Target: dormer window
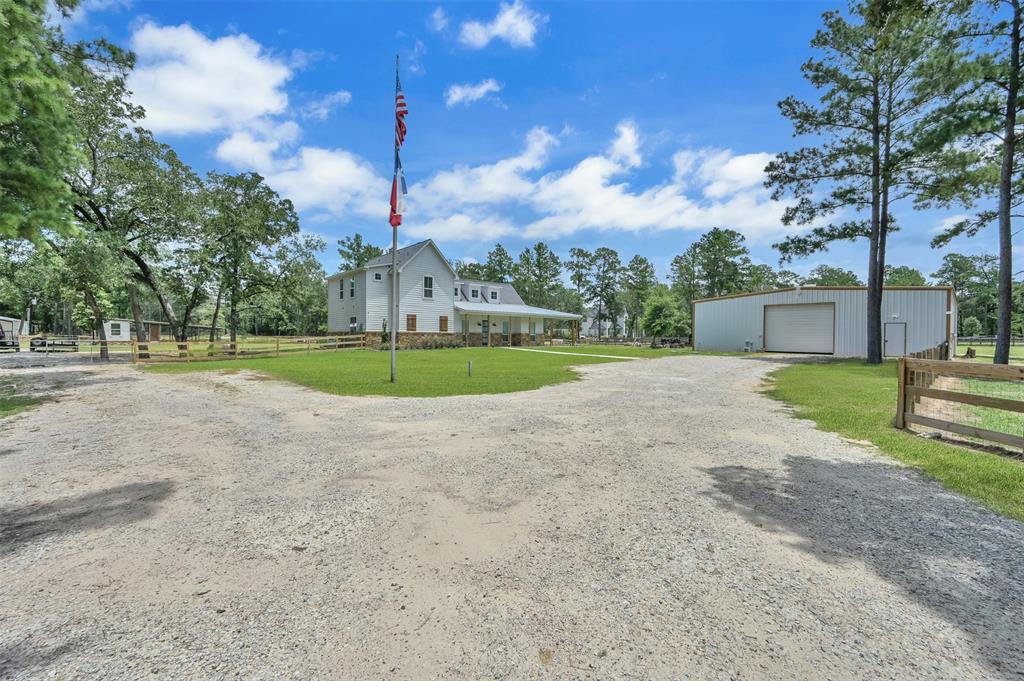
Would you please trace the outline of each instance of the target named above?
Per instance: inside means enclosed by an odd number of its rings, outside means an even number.
[[[498,299],[498,295],[497,291],[491,291],[490,294],[490,299],[495,301]]]
[[[380,272],[375,272],[374,275],[374,280],[377,281],[382,281],[382,273]]]
[[[479,297],[479,293],[478,289],[472,289],[471,292],[471,297],[475,299]]]
[[[423,281],[423,298],[433,298],[433,280],[431,276],[424,276]]]
[[[459,289],[457,286],[454,290],[454,295],[456,299],[458,299],[459,293]]]

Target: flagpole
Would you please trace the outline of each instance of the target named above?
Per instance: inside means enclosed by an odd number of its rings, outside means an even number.
[[[397,227],[393,227],[392,254],[391,252],[392,293],[391,297],[392,303],[390,313],[390,325],[391,329],[390,340],[390,382],[396,383],[396,344],[397,332],[396,334],[398,311],[398,277],[396,265],[397,237]]]
[[[396,368],[397,324],[398,316],[398,295],[397,250],[398,237],[397,233],[398,225],[392,225],[391,276],[391,286],[392,284],[390,319],[390,382],[395,384],[397,375]],[[399,64],[399,56],[396,54],[396,87],[398,82]],[[397,159],[397,140],[395,152]]]

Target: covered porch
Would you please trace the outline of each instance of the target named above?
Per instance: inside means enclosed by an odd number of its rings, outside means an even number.
[[[524,346],[541,345],[548,337],[549,323],[567,321],[574,325],[572,337],[576,339],[581,315],[523,305],[507,305],[480,303],[457,303],[455,307],[460,317],[460,323],[464,344],[468,347]]]

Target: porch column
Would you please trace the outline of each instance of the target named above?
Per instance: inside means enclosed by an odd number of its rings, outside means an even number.
[[[488,337],[488,346],[489,348],[493,346],[493,329],[491,323],[491,317],[492,316],[488,315],[488,328],[489,332]]]
[[[527,344],[533,346],[533,340],[531,339],[532,323],[532,318],[528,316],[527,330],[526,334],[527,338]]]

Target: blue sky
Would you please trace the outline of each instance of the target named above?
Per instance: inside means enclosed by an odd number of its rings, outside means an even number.
[[[540,239],[564,256],[571,247],[613,246],[626,260],[637,252],[650,258],[665,278],[671,259],[711,226],[731,227],[745,233],[755,261],[778,265],[772,242],[795,230],[780,223],[783,206],[767,198],[760,172],[773,153],[796,146],[789,123],[777,113],[776,102],[788,95],[814,96],[798,71],[823,12],[839,5],[831,2],[549,3],[534,2],[465,3],[211,2],[87,0],[65,27],[74,38],[105,37],[137,51],[139,63],[130,85],[148,113],[146,125],[198,170],[259,171],[299,208],[303,227],[329,241],[322,260],[329,273],[337,270],[336,239],[358,231],[380,246],[390,243],[387,202],[391,171],[394,55],[401,55],[403,88],[409,103],[409,135],[401,154],[410,188],[409,209],[399,242],[433,237],[449,257],[482,260],[497,240],[515,253]],[[956,212],[914,212],[909,205],[896,207],[903,231],[890,238],[889,261],[933,272],[945,251],[928,248],[931,232]],[[801,273],[825,262],[864,274],[864,242],[791,263]],[[967,253],[995,252],[992,232],[954,243],[951,249]]]

